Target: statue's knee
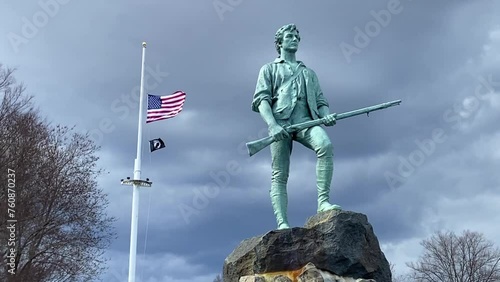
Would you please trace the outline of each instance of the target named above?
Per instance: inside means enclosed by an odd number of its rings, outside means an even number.
[[[333,147],[332,143],[328,140],[329,141],[322,142],[322,143],[319,147],[318,151],[317,152],[318,157],[327,156],[333,156]]]
[[[283,184],[287,184],[288,176],[289,176],[288,171],[280,170],[273,170],[272,175],[272,182],[275,183]]]

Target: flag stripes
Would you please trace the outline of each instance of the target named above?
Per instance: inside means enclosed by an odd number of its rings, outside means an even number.
[[[157,121],[174,117],[182,111],[184,102],[187,94],[182,91],[177,91],[172,94],[165,96],[160,96],[152,95],[148,94],[148,106],[146,123]]]

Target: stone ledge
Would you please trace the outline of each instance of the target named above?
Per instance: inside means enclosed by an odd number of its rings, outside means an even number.
[[[247,276],[244,276],[239,279],[239,282],[307,282],[327,282],[331,281],[340,282],[377,282],[373,279],[356,279],[348,277],[343,277],[321,270],[317,269],[312,263],[309,263],[300,269],[295,271],[282,272],[259,274]]]
[[[273,230],[263,235],[247,239],[241,242],[239,246],[225,259],[223,273],[224,282],[239,282],[240,278],[249,279],[253,276],[255,282],[258,277],[265,278],[267,274],[283,281],[300,281],[298,280],[282,280],[297,277],[308,263],[313,264],[318,271],[324,271],[348,281],[366,281],[391,282],[391,276],[389,264],[380,249],[378,241],[368,220],[366,215],[349,211],[329,211],[320,213],[309,218],[304,227],[298,227],[282,230]],[[283,278],[277,278],[280,274]],[[260,280],[264,281],[275,281],[273,280]]]

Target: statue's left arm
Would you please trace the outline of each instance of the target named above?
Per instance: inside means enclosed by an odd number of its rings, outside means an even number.
[[[318,78],[314,72],[311,72],[313,77],[312,78],[316,87],[316,103],[318,108],[318,112],[319,118],[323,118],[326,120],[325,121],[324,125],[329,126],[335,125],[336,121],[333,117],[329,116],[330,112],[329,108],[329,104],[323,93],[319,84]]]

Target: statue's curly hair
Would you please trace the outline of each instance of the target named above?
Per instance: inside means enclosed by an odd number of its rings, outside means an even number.
[[[283,36],[286,30],[287,31],[295,31],[299,34],[299,31],[296,26],[295,24],[287,24],[278,29],[275,35],[275,47],[279,55],[280,54],[281,56],[280,50],[281,44],[283,40]],[[300,41],[300,34],[298,37],[299,43]]]

